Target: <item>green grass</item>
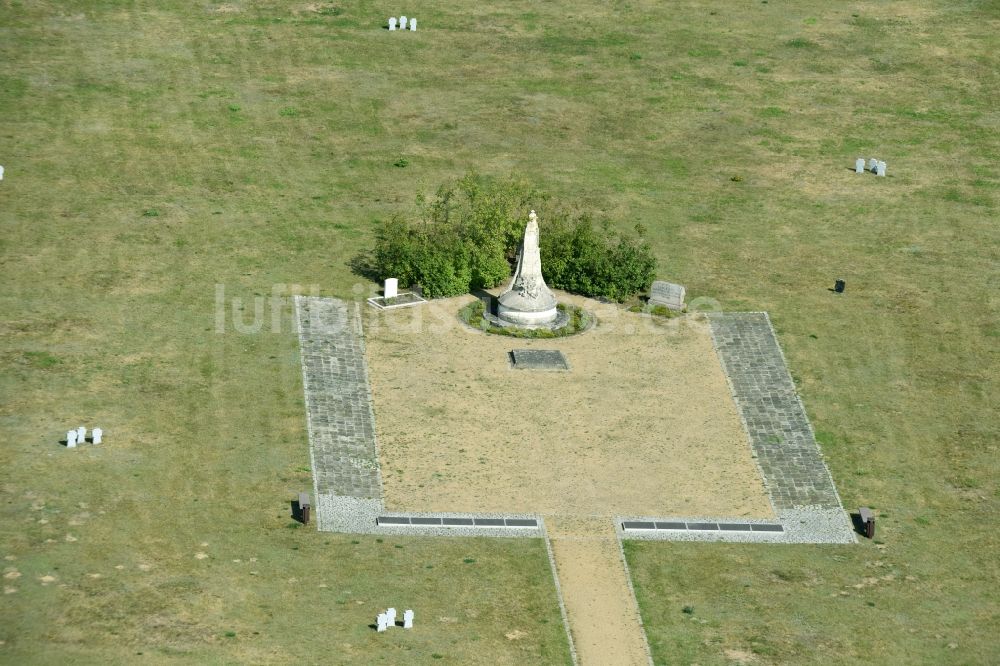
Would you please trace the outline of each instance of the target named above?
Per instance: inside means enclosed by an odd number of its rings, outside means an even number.
[[[20,574],[0,610],[0,661],[130,663],[143,656],[196,663],[341,661],[440,663],[566,663],[567,653],[543,549],[536,541],[374,540],[288,528],[288,500],[310,484],[297,345],[285,299],[274,331],[268,302],[261,332],[240,334],[231,323],[236,298],[250,323],[256,294],[268,300],[276,283],[343,297],[368,296],[374,288],[353,274],[347,260],[370,243],[373,220],[412,209],[414,198],[472,169],[494,174],[516,171],[626,229],[642,222],[660,260],[661,276],[733,308],[770,311],[845,504],[875,506],[884,549],[643,544],[628,547],[644,617],[658,660],[723,661],[725,649],[748,651],[767,662],[983,663],[997,652],[997,440],[997,217],[1000,151],[997,130],[1000,12],[993,2],[785,3],[587,5],[571,3],[420,4],[418,33],[390,34],[380,26],[392,9],[356,4],[231,3],[239,12],[215,12],[209,3],[10,2],[1,10],[0,143],[6,174],[0,188],[3,336],[0,547]],[[421,631],[382,640],[366,630],[378,607],[412,603]],[[105,427],[105,446],[65,452],[55,442],[79,423]],[[890,178],[858,177],[849,170],[857,156],[886,159]],[[216,284],[225,285],[226,333],[216,334]],[[877,569],[902,575],[856,592],[852,586]],[[836,277],[848,280],[842,297],[826,291]],[[502,635],[516,627],[530,634],[517,642]]]

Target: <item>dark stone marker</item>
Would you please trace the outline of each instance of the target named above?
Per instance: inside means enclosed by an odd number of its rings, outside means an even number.
[[[861,507],[859,510],[859,515],[864,533],[867,538],[871,539],[874,537],[875,527],[875,518],[872,511],[867,507]]]
[[[504,527],[504,519],[500,518],[475,518],[475,526],[487,526]]]
[[[835,282],[834,292],[839,293],[843,293],[845,289],[846,285],[845,280],[838,279]]]
[[[302,524],[308,524],[310,519],[311,505],[309,494],[304,492],[300,492],[298,498],[298,504],[300,520]]]
[[[719,529],[717,523],[711,522],[695,522],[691,523],[687,523],[687,527],[689,530],[714,531]]]
[[[506,527],[537,527],[537,521],[534,519],[519,519],[508,518],[506,521]]]
[[[723,531],[744,531],[748,532],[752,530],[751,529],[750,525],[745,523],[719,523],[719,529]]]
[[[783,532],[783,527],[779,524],[757,524],[753,523],[751,526],[751,530],[755,532]]]
[[[379,525],[410,525],[410,517],[378,517],[375,522]]]
[[[655,523],[656,529],[663,530],[682,530],[686,529],[686,524],[683,522],[659,522],[659,521]]]
[[[570,370],[563,353],[557,350],[514,349],[509,353],[514,369],[545,370]]]
[[[656,529],[656,525],[654,522],[638,521],[626,521],[622,523],[623,530],[638,529]]]
[[[443,525],[448,526],[471,526],[475,524],[472,518],[446,518],[448,517],[442,519]]]

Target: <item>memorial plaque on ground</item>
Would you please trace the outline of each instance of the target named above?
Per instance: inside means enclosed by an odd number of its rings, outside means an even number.
[[[561,352],[557,350],[515,349],[510,352],[512,366],[516,369],[557,370],[568,370],[569,366]]]
[[[674,310],[682,310],[684,306],[685,289],[682,285],[671,283],[664,281],[654,281],[651,286],[649,302],[650,306],[662,305]]]

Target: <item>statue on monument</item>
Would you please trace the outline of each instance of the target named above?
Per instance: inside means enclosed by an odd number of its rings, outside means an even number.
[[[542,275],[539,245],[539,231],[536,212],[531,210],[522,243],[518,253],[517,264],[514,275],[508,287],[499,297],[498,317],[516,326],[543,326],[556,320],[558,313],[556,306],[556,299],[545,283]]]

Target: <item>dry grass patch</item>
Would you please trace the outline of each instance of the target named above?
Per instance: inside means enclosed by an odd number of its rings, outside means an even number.
[[[707,321],[690,317],[665,323],[605,306],[595,329],[574,337],[546,340],[524,340],[485,335],[459,325],[454,314],[470,297],[436,301],[431,308],[372,313],[368,320],[368,349],[386,506],[397,510],[529,512],[594,515],[703,515],[772,517],[772,511],[711,342]],[[561,349],[572,369],[568,372],[511,370],[507,353],[514,348]]]

